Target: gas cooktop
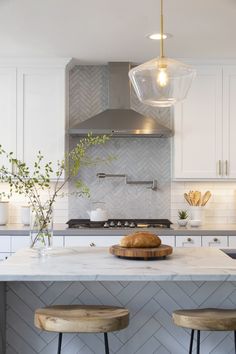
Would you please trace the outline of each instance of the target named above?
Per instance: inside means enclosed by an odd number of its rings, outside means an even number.
[[[68,226],[68,228],[79,228],[77,229],[84,228],[129,228],[170,228],[171,222],[167,219],[110,219],[106,221],[101,222],[97,222],[91,221],[88,219],[72,219],[67,222]]]

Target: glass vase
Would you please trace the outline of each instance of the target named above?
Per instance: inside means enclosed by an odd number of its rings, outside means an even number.
[[[52,211],[48,210],[42,210],[38,212],[31,210],[30,225],[30,245],[31,249],[36,250],[39,256],[45,255],[52,249],[53,245],[53,215]]]

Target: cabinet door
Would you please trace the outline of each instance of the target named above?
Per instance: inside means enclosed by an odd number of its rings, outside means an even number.
[[[56,164],[57,160],[62,160],[64,155],[65,141],[65,74],[64,69],[52,68],[24,68],[17,71],[17,82],[18,94],[17,99],[18,107],[17,111],[18,126],[17,135],[18,157],[24,161],[32,168],[38,152],[40,150],[47,162],[51,161]]]
[[[176,247],[201,247],[201,236],[176,236]]]
[[[159,236],[162,242],[162,244],[171,245],[169,246],[175,247],[175,236]]]
[[[187,98],[183,103],[179,103],[175,108],[174,124],[175,128],[173,149],[174,159],[174,178],[185,179],[196,179],[219,178],[221,174],[219,170],[219,162],[222,158],[222,69],[217,66],[203,66],[197,68],[197,75],[190,90]]]
[[[29,248],[30,244],[30,237],[29,235],[27,236],[12,236],[11,241],[11,252],[13,252],[13,253],[19,250],[20,249],[25,248]]]
[[[236,76],[236,66],[228,66],[223,68],[223,115],[223,148],[224,178],[236,178],[236,131]]]
[[[16,68],[0,68],[0,127],[0,143],[4,149],[8,152],[12,152],[16,154]],[[5,158],[0,157],[0,164],[11,168]]]
[[[226,236],[202,236],[202,246],[205,247],[214,247],[218,248],[227,247],[228,245],[228,237]]]
[[[229,247],[234,248],[236,248],[236,236],[229,236]]]
[[[0,253],[6,253],[11,252],[11,236],[1,236],[0,234]]]
[[[118,244],[121,237],[119,236],[112,236],[114,237],[108,236],[68,236],[66,237],[65,238],[65,247],[80,247],[78,246],[87,247],[108,247],[114,244]]]

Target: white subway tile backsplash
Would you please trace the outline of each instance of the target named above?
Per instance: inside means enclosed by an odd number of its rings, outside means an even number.
[[[173,182],[171,186],[171,217],[172,221],[176,221],[178,217],[178,209],[188,209],[188,205],[184,199],[184,193],[190,190],[198,190],[204,192],[210,190],[212,194],[212,197],[209,202],[205,208],[205,222],[209,224],[232,223],[236,223],[236,183],[229,181],[225,182]]]

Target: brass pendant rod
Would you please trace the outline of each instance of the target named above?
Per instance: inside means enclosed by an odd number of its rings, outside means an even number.
[[[163,39],[164,33],[164,23],[163,6],[163,0],[160,0],[161,9],[160,12],[160,30],[161,34],[160,47],[160,57],[163,58],[164,56],[164,37]]]

